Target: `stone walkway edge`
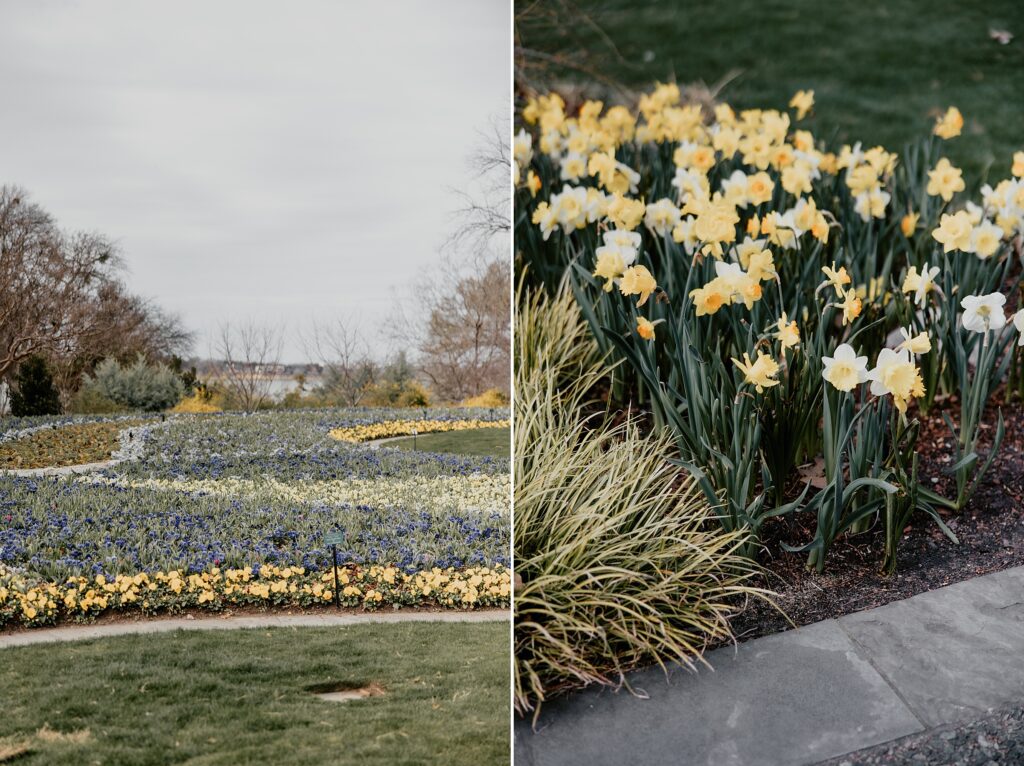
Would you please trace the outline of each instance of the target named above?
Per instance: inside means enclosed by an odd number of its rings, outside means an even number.
[[[528,719],[515,721],[516,766],[623,764],[628,763],[733,766],[804,766],[941,726],[981,718],[993,709],[1024,701],[1024,567],[1016,567],[941,588],[883,606],[716,650],[706,656],[714,671],[675,668],[667,675],[656,668],[629,674],[629,685],[643,695],[593,688],[545,704],[535,732]]]
[[[398,611],[358,614],[261,615],[190,618],[185,617],[165,618],[49,628],[39,628],[0,635],[0,649],[12,647],[58,642],[85,640],[126,635],[153,634],[185,630],[223,630],[292,627],[346,627],[367,624],[387,624],[421,622],[471,623],[506,621],[510,619],[508,610],[487,609],[473,612],[443,611]]]

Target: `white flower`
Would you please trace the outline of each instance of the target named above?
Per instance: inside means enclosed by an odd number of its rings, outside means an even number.
[[[524,168],[528,167],[533,158],[532,135],[525,131],[525,129],[520,129],[514,139],[513,151],[515,160],[519,167]]]
[[[655,202],[647,205],[645,213],[644,222],[647,227],[659,236],[665,236],[671,233],[676,225],[681,221],[681,210],[671,199],[663,198]]]
[[[982,296],[967,296],[962,299],[961,305],[964,310],[962,317],[963,327],[969,331],[983,333],[989,330],[1000,330],[1006,325],[1006,318],[1002,310],[1007,298],[1001,294],[997,292]]]
[[[858,357],[851,345],[843,343],[837,347],[833,357],[822,356],[823,367],[822,377],[840,391],[850,391],[854,388],[868,379],[867,367],[868,357]]]
[[[909,350],[905,349],[898,351],[888,348],[883,348],[878,355],[875,367],[867,373],[867,379],[872,381],[870,389],[871,395],[880,396],[894,392],[887,383],[890,377],[889,373],[894,369],[912,364],[912,358]]]
[[[1013,324],[1020,335],[1018,342],[1018,346],[1024,346],[1024,307],[1014,314],[1013,319]]]
[[[616,229],[604,232],[603,237],[605,245],[595,249],[595,255],[599,258],[604,254],[613,252],[618,254],[624,267],[628,267],[635,262],[641,242],[641,236],[638,232]]]

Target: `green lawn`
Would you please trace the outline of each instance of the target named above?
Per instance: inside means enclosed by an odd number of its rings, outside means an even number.
[[[315,764],[506,764],[509,760],[509,630],[506,622],[475,624],[418,623],[331,628],[285,628],[220,632],[182,632],[0,650],[0,763],[35,764]],[[361,685],[375,682],[385,689],[385,695],[348,703],[324,702],[305,690],[312,685],[339,682]],[[13,756],[23,745],[29,753]]]
[[[409,450],[416,449],[422,451],[508,458],[510,454],[510,428],[485,428],[460,431],[445,432],[420,435],[416,437],[389,442],[386,446]]]
[[[529,5],[535,11],[516,23],[523,46],[546,53],[573,54],[578,61],[630,87],[642,87],[658,79],[713,84],[736,72],[721,97],[736,106],[784,108],[795,90],[810,87],[817,93],[816,115],[808,122],[820,137],[837,130],[841,139],[878,143],[895,150],[930,128],[932,113],[953,103],[966,116],[964,134],[949,145],[949,154],[977,180],[994,161],[993,178],[1007,177],[1012,152],[1024,148],[1024,6],[1020,0],[990,0],[984,3],[959,0],[900,0],[896,2],[865,2],[861,0],[737,0],[666,2],[607,0],[578,3],[600,29],[578,20],[557,31],[533,0],[516,0],[517,13]],[[989,38],[989,27],[1008,30],[1016,37],[1005,47]],[[593,78],[562,70],[562,76]]]

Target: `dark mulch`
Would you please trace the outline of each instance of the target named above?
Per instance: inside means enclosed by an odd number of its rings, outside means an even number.
[[[777,603],[796,625],[804,625],[883,605],[943,586],[1024,563],[1024,406],[1018,400],[1007,402],[1000,393],[993,397],[980,450],[986,452],[995,429],[997,407],[1002,409],[1006,431],[1002,447],[977,492],[962,513],[945,516],[947,523],[960,540],[959,546],[950,541],[931,520],[922,515],[913,519],[900,546],[898,572],[890,578],[879,574],[884,544],[880,524],[864,534],[838,542],[830,551],[823,574],[805,570],[806,555],[786,552],[780,543],[801,544],[813,538],[814,518],[801,517],[779,520],[766,528],[764,538],[767,548],[762,559],[769,572],[761,584],[778,593]],[[955,480],[941,472],[952,462],[952,438],[938,411],[933,411],[923,425],[919,441],[922,479],[947,498],[955,495]],[[780,614],[764,603],[753,601],[732,622],[739,641],[770,634],[792,627]],[[956,419],[955,401],[944,404]]]

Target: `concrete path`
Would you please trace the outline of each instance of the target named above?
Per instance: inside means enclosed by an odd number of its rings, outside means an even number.
[[[715,672],[674,669],[668,677],[657,669],[630,674],[630,686],[649,695],[645,700],[624,691],[589,689],[545,706],[535,734],[527,721],[516,721],[515,763],[525,766],[628,763],[733,766],[765,766],[810,764],[949,723],[980,719],[988,710],[1024,700],[1024,566],[942,588],[888,605],[711,652],[707,657]]]
[[[358,614],[353,613],[294,615],[271,615],[189,618],[185,617],[157,619],[27,630],[0,636],[0,649],[11,647],[62,641],[75,641],[133,634],[149,634],[170,632],[178,630],[224,630],[281,627],[321,627],[350,626],[366,624],[422,622],[449,622],[469,623],[506,621],[510,619],[508,610],[489,610],[469,612],[447,611],[398,611]]]

